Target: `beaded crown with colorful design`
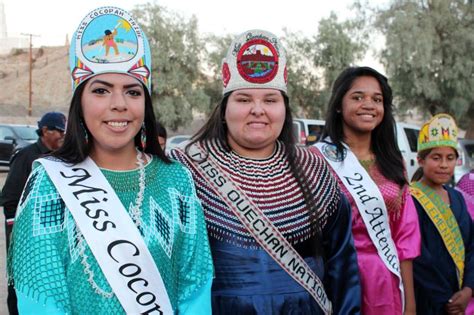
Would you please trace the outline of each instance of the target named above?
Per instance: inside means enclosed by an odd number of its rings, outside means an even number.
[[[129,75],[143,83],[151,95],[151,55],[148,40],[138,24],[127,11],[114,7],[100,7],[87,14],[80,24],[73,36],[70,47],[69,62],[72,80],[73,92],[82,83],[93,76],[104,73],[121,73]]]
[[[457,150],[457,143],[458,129],[456,124],[454,118],[447,114],[443,113],[434,116],[426,123],[422,127],[419,134],[418,141],[418,152],[429,149],[437,147],[446,146],[451,147]]]
[[[267,88],[280,90],[287,93],[287,75],[285,50],[277,37],[273,34],[263,30],[249,30],[238,36],[232,43],[222,63],[223,94],[239,89],[250,88]]]

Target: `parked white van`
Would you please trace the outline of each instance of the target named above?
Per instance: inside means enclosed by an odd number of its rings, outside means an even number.
[[[311,145],[319,141],[323,131],[325,123],[325,121],[323,120],[307,119],[295,118],[293,119],[294,133],[297,144],[305,146]]]
[[[418,169],[417,154],[417,146],[418,138],[420,127],[416,125],[397,122],[396,127],[397,125],[397,139],[398,145],[404,159],[407,172],[408,179],[410,182],[414,172]]]
[[[396,133],[398,145],[404,159],[407,171],[408,178],[410,181],[412,176],[418,167],[416,156],[417,156],[417,143],[420,127],[415,125],[398,122],[396,123],[397,133]],[[311,145],[320,140],[324,128],[325,122],[324,120],[293,118],[294,130],[294,134],[298,145]]]

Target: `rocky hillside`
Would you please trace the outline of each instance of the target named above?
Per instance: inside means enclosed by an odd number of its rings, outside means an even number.
[[[29,49],[13,50],[7,55],[0,55],[0,123],[14,123],[35,125],[44,112],[55,110],[67,114],[71,96],[71,84],[68,63],[68,47],[63,46],[59,47],[44,47],[33,50],[32,93],[32,117],[28,116],[29,97],[28,93],[29,83]],[[193,134],[203,123],[203,119],[196,119],[191,123],[175,131],[167,130],[170,136],[177,134]]]
[[[33,111],[32,115],[37,117],[46,111],[55,110],[66,112],[69,105],[71,90],[68,66],[68,55],[67,46],[61,47],[44,47],[33,50],[32,91],[32,107]],[[8,55],[0,55],[0,121],[13,120],[15,122],[28,114],[29,93],[29,50],[12,50]]]

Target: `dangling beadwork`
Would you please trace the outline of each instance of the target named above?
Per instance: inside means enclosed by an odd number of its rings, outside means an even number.
[[[84,133],[85,143],[88,144],[88,134],[87,130],[84,125],[83,121],[81,119],[80,124]]]
[[[143,122],[141,128],[141,142],[143,150],[144,151],[146,147],[146,133],[145,122]]]
[[[142,222],[141,218],[142,214],[142,210],[141,210],[144,197],[145,185],[145,170],[146,154],[144,154],[136,147],[137,157],[136,155],[137,160],[136,164],[137,164],[139,171],[139,190],[135,200],[135,204],[131,207],[130,211],[130,215],[137,228],[140,229]],[[84,271],[88,279],[88,281],[95,292],[105,298],[112,298],[115,294],[112,292],[107,292],[98,286],[94,279],[94,272],[90,269],[91,265],[87,261],[88,256],[85,252],[86,244],[84,238],[80,232],[76,235],[78,243],[79,255],[81,258],[81,264],[83,265]]]

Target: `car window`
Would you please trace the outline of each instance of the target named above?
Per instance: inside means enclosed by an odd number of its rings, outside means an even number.
[[[11,136],[9,137],[14,137],[14,135],[11,129],[7,127],[0,126],[0,140],[5,140],[6,137]]]
[[[409,128],[404,128],[405,133],[407,137],[409,145],[411,152],[417,152],[417,143],[419,132],[420,131],[415,129]]]
[[[37,133],[35,128],[24,126],[18,126],[14,127],[15,131],[21,139],[26,140],[36,140],[38,137]]]
[[[176,137],[170,141],[172,142],[170,143],[177,144],[178,144],[188,139],[190,137],[186,137],[185,136],[181,137]]]
[[[313,142],[317,142],[320,138],[323,132],[324,126],[312,124],[308,124],[308,141]]]

